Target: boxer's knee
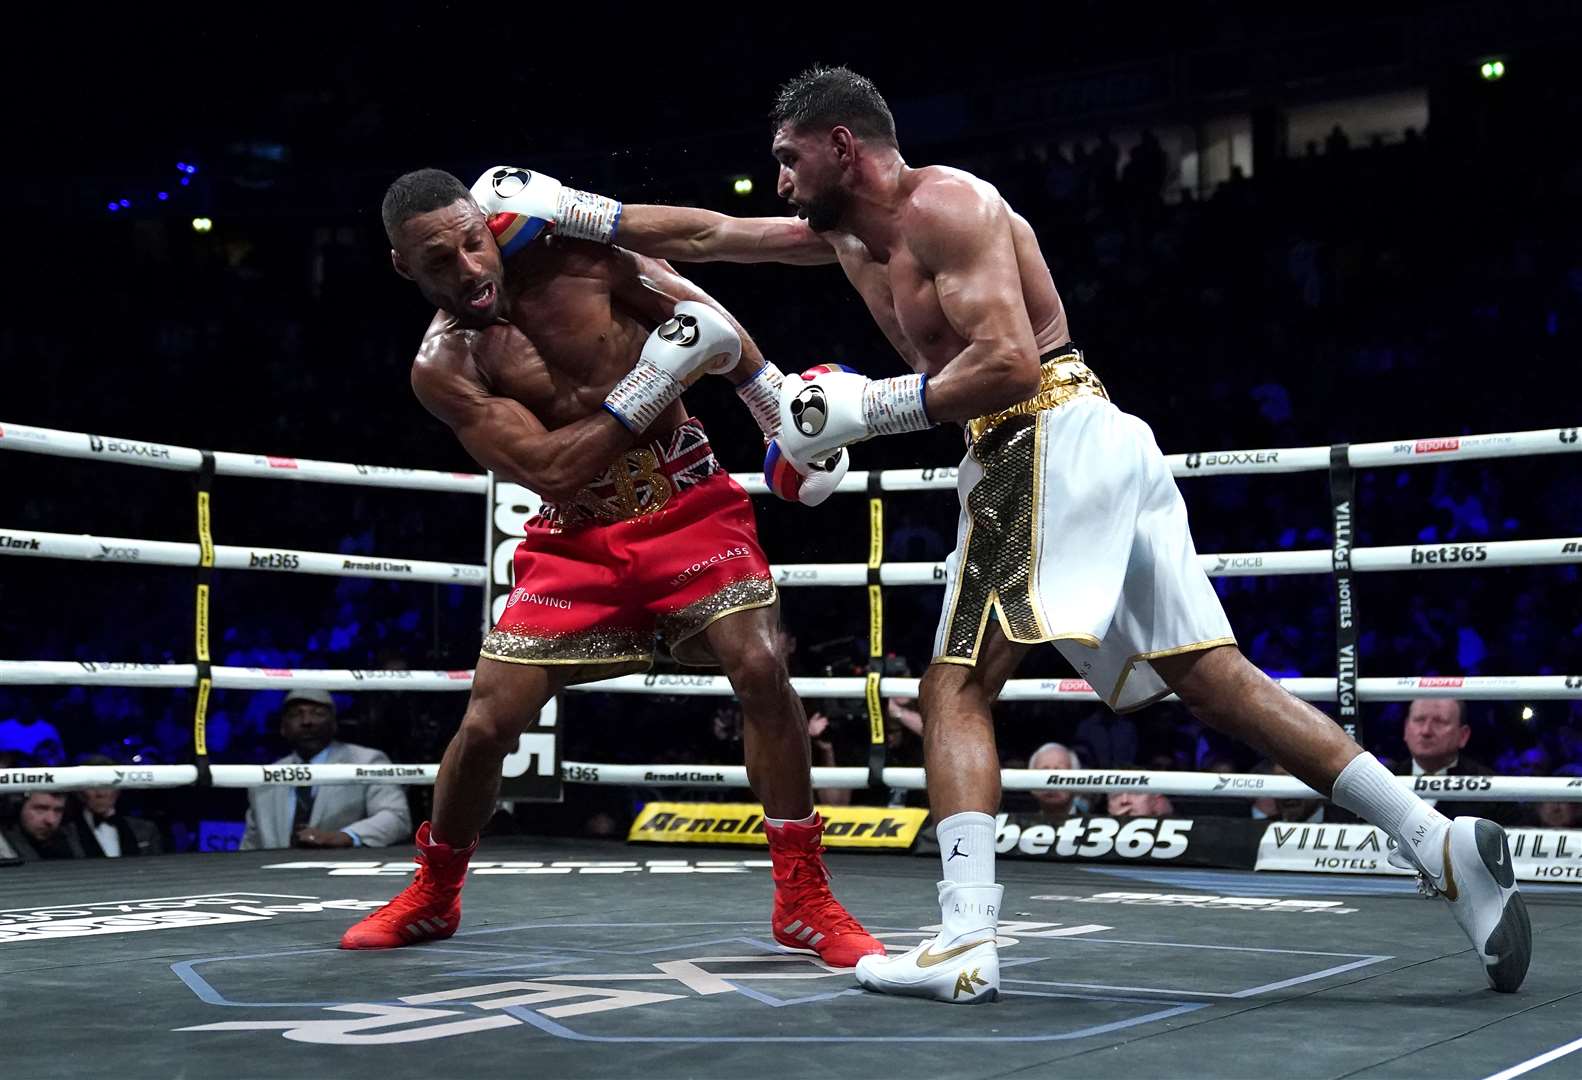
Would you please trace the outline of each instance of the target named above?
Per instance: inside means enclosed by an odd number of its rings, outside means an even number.
[[[940,719],[974,711],[987,704],[988,696],[978,668],[959,664],[934,663],[925,673],[920,683],[919,694],[919,708],[926,726]]]
[[[784,660],[768,641],[753,640],[745,643],[731,655],[725,670],[732,686],[745,705],[771,702],[791,694],[789,676]]]
[[[520,736],[530,724],[535,714],[523,714],[519,708],[511,709],[490,705],[474,704],[467,709],[458,733],[458,737],[468,753],[503,759],[516,748]]]
[[[1154,669],[1190,711],[1202,721],[1218,727],[1236,709],[1236,702],[1243,699],[1247,680],[1261,675],[1234,646],[1221,646],[1210,649],[1151,661]]]
[[[497,665],[488,661],[480,661],[471,697],[458,732],[458,740],[467,753],[503,758],[516,748],[520,735],[536,721],[539,711],[552,694],[557,684],[550,675],[539,669],[526,666]]]

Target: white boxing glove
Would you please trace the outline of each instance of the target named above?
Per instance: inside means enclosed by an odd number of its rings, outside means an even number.
[[[495,166],[485,171],[473,185],[470,193],[488,218],[488,225],[503,255],[509,257],[528,245],[548,228],[563,237],[612,243],[621,212],[621,203],[606,197],[565,187],[560,181],[545,174],[512,166]]]
[[[633,369],[614,386],[603,406],[633,433],[643,431],[673,402],[694,377],[704,374],[720,374],[733,368],[740,360],[741,340],[731,323],[716,309],[696,301],[682,301],[675,306],[673,317],[651,332]]]
[[[931,426],[925,403],[926,375],[914,374],[873,381],[839,364],[826,364],[807,369],[798,377],[784,379],[779,402],[780,427],[776,437],[782,452],[804,473],[811,463],[823,461],[840,448],[879,435],[921,430]]]

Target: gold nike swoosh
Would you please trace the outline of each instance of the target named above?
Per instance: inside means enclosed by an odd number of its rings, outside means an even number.
[[[1454,878],[1450,847],[1450,830],[1447,826],[1443,842],[1443,856],[1445,876],[1445,884],[1442,890],[1448,901],[1455,902],[1458,898],[1458,888]]]
[[[919,967],[931,967],[964,953],[986,942],[983,941],[975,941],[952,948],[941,953],[933,953],[926,945],[916,960]]]

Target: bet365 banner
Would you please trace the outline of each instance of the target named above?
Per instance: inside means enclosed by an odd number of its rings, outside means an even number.
[[[767,845],[761,805],[737,803],[685,803],[658,801],[647,803],[632,825],[627,839],[632,842],[731,844]],[[915,808],[838,807],[822,805],[816,809],[825,821],[823,843],[827,848],[910,849],[927,817],[927,811]]]

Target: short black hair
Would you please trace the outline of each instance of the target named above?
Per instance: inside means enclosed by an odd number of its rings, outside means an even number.
[[[394,246],[396,230],[411,217],[448,206],[459,199],[471,198],[469,190],[457,177],[443,170],[431,168],[423,168],[403,174],[390,184],[383,198],[381,209],[383,224],[388,238]]]
[[[813,66],[781,86],[770,116],[776,128],[788,125],[795,129],[845,126],[860,138],[884,142],[893,147],[898,147],[893,115],[881,94],[870,80],[843,66]]]

